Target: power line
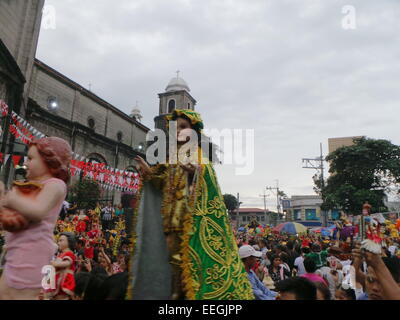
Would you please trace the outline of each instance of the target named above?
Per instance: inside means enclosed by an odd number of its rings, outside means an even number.
[[[324,178],[324,158],[322,148],[322,143],[320,143],[320,156],[315,158],[303,158],[302,161],[304,165],[302,168],[320,170],[320,175],[321,191],[322,191],[325,185]],[[327,212],[321,209],[322,222],[324,227],[328,226],[327,225]]]

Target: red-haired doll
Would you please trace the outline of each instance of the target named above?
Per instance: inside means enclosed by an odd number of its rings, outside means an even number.
[[[28,181],[41,186],[35,197],[29,196],[15,187],[0,200],[0,219],[7,218],[8,212],[12,210],[27,222],[24,229],[14,232],[7,232],[6,237],[7,252],[5,268],[0,280],[0,299],[17,300],[31,300],[38,299],[42,281],[42,267],[50,264],[54,251],[54,243],[53,232],[60,211],[67,192],[67,184],[70,178],[69,168],[72,150],[70,146],[65,140],[55,137],[48,137],[33,141],[29,146],[28,157],[26,164]]]

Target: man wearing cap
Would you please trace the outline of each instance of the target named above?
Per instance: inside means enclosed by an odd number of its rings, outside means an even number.
[[[248,275],[249,280],[252,286],[253,292],[256,300],[275,300],[277,293],[268,289],[259,279],[251,268],[254,266],[257,261],[257,258],[260,258],[262,256],[262,252],[255,250],[252,246],[248,245],[244,245],[239,248],[239,255],[243,262]]]

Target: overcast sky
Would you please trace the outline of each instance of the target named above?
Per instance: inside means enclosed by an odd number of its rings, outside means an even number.
[[[190,86],[192,95],[198,102],[196,110],[200,112],[207,128],[255,129],[255,168],[253,174],[245,176],[235,175],[234,165],[216,167],[222,192],[235,194],[239,191],[243,207],[263,207],[262,193],[266,186],[275,186],[278,179],[280,188],[290,195],[312,194],[314,169],[302,169],[302,158],[318,157],[320,141],[326,154],[328,147],[328,138],[359,135],[390,140],[400,145],[399,115],[400,35],[400,2],[396,0],[357,0],[350,1],[330,0],[154,0],[46,0],[46,4],[56,8],[56,28],[41,30],[37,57],[41,60],[85,87],[91,83],[93,92],[128,114],[137,101],[144,117],[142,122],[150,128],[154,128],[153,118],[158,114],[158,93],[164,92],[166,86],[177,70]],[[356,29],[343,29],[342,19],[349,14],[341,11],[345,5],[354,5],[356,17]],[[269,192],[267,207],[275,210],[276,202],[273,193]]]

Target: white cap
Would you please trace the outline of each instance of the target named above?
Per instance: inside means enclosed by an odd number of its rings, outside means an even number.
[[[246,258],[252,256],[257,257],[261,257],[262,255],[263,254],[259,251],[256,251],[252,246],[248,245],[244,245],[239,248],[239,255],[241,259]]]

